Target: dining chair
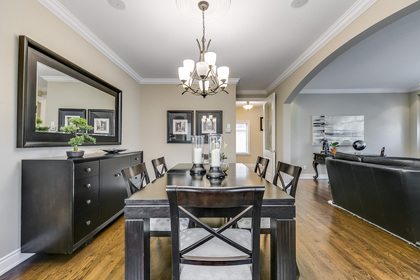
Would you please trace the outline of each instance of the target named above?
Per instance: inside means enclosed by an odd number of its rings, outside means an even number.
[[[292,165],[279,161],[278,161],[275,174],[273,180],[273,184],[277,186],[277,182],[280,181],[282,190],[284,191],[293,197],[295,197],[299,179],[302,169],[301,167]],[[270,226],[270,218],[261,218],[261,233],[265,234],[269,234]],[[251,222],[249,218],[244,218],[239,220],[237,224],[238,228],[251,228]],[[287,185],[284,178],[286,175],[290,181]]]
[[[156,179],[157,179],[163,176],[168,170],[166,165],[165,158],[163,157],[159,157],[161,158],[154,159],[153,158],[152,163],[155,174]]]
[[[138,191],[147,186],[150,182],[149,176],[147,170],[146,164],[143,161],[142,163],[126,168],[122,169],[122,173],[125,183],[127,191],[128,197],[129,197],[134,193]],[[150,221],[150,230],[151,236],[170,236],[170,218],[151,218]],[[180,228],[187,228],[189,223],[189,219],[184,219],[184,218],[180,220]]]
[[[259,263],[260,251],[260,226],[262,198],[265,190],[265,186],[218,188],[220,187],[204,188],[173,186],[168,185],[166,189],[169,201],[171,221],[172,253],[172,280],[198,280],[202,279],[235,280],[260,280],[260,267]],[[226,217],[227,214],[231,218],[227,223],[216,229],[212,228],[198,218],[203,216],[212,217]],[[252,230],[235,228],[231,227],[245,215],[251,216]],[[184,216],[188,217],[198,226],[195,228],[179,229],[179,219]]]
[[[254,172],[258,174],[259,177],[265,178],[269,162],[269,159],[258,156],[257,159],[257,161],[255,167]]]

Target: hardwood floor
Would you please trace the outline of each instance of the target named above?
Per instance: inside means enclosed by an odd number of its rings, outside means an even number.
[[[383,280],[412,279],[420,279],[420,249],[408,244],[373,226],[327,203],[331,199],[327,181],[300,180],[297,192],[297,261],[300,272],[300,280],[323,279],[379,279]],[[93,279],[124,279],[124,218],[122,217],[94,238],[93,242],[72,255],[36,255],[0,277],[1,280],[34,279]],[[161,280],[170,279],[170,238],[152,238],[151,246],[152,258],[152,280]],[[262,236],[261,243],[261,258],[262,280],[269,279],[269,236]]]

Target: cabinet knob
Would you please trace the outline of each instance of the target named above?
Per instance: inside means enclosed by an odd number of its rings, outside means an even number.
[[[91,204],[91,200],[89,199],[90,200],[86,200],[86,204],[88,205]]]
[[[86,220],[86,224],[88,227],[91,223],[91,221],[89,219],[87,222]]]
[[[91,172],[93,170],[90,168],[91,167],[85,169],[86,172]]]
[[[85,185],[87,189],[88,187],[88,190],[91,186],[91,184],[89,183]]]
[[[115,177],[120,177],[121,175],[121,173],[117,173],[116,175],[115,173]]]
[[[138,161],[140,159],[137,157],[133,159],[136,161]]]

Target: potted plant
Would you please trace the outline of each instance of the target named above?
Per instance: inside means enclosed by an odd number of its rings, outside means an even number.
[[[331,153],[334,155],[336,153],[337,149],[339,146],[339,142],[333,142],[330,144],[332,148],[331,149]]]
[[[83,157],[85,151],[79,151],[78,146],[82,145],[83,143],[88,142],[94,144],[96,143],[96,139],[93,137],[87,134],[88,131],[93,130],[93,127],[87,124],[86,119],[82,118],[72,118],[68,120],[69,125],[60,128],[61,131],[73,134],[74,137],[70,139],[69,144],[73,147],[73,151],[67,151],[68,158],[74,158]]]
[[[40,132],[44,132],[49,130],[51,128],[47,126],[42,126],[40,125],[44,122],[39,118],[36,118],[36,125],[37,123],[35,130],[35,131]]]

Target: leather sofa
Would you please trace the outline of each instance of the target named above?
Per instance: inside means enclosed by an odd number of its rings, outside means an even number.
[[[326,165],[334,204],[339,206],[400,237],[420,247],[420,159],[393,157],[365,156],[348,154],[337,152],[334,158],[326,158]]]

